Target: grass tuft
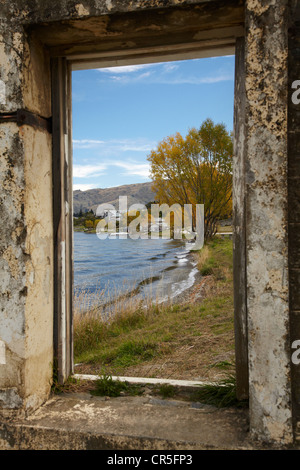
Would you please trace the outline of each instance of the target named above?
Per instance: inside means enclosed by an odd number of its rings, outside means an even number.
[[[161,384],[157,390],[157,393],[163,397],[164,398],[173,398],[176,394],[176,387],[172,386],[174,385],[166,384]]]
[[[236,396],[236,379],[234,375],[230,375],[229,377],[221,381],[217,384],[209,384],[201,386],[198,390],[194,392],[193,399],[205,404],[212,405],[218,408],[231,407],[233,406],[238,407],[244,407],[248,406],[248,401],[244,400],[243,401],[239,401]]]
[[[119,380],[113,379],[111,375],[107,374],[103,374],[95,383],[95,389],[90,392],[92,395],[101,396],[113,397],[117,397],[123,394],[130,395],[140,395],[143,393],[141,385],[137,384],[130,384],[126,381],[124,382]]]

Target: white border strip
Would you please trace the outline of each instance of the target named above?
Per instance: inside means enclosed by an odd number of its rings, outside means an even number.
[[[150,384],[167,384],[177,386],[186,387],[190,387],[201,386],[209,384],[213,384],[213,382],[192,381],[184,380],[163,379],[161,378],[152,378],[130,377],[124,377],[112,376],[113,380],[125,381],[129,383]],[[90,380],[94,381],[99,379],[102,377],[98,375],[78,374],[74,374],[73,377],[80,380]]]

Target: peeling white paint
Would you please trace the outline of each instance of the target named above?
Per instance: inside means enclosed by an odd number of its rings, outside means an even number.
[[[113,6],[112,5],[112,1],[110,0],[106,0],[106,7],[109,12],[111,10]]]
[[[0,340],[0,365],[5,365],[6,363],[6,347],[5,342],[4,342]]]
[[[6,86],[3,80],[0,80],[0,104],[6,104]]]
[[[17,390],[14,386],[13,388],[1,389],[0,390],[0,406],[4,409],[17,409],[21,407],[23,402],[21,398],[18,394]]]
[[[88,16],[90,14],[89,10],[87,10],[82,4],[79,4],[75,5],[75,7],[76,11],[79,16]]]

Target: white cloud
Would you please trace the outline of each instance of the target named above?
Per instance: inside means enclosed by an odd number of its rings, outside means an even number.
[[[138,138],[136,139],[124,139],[108,140],[106,141],[89,139],[77,140],[73,140],[73,145],[74,149],[82,149],[99,148],[103,154],[110,153],[122,152],[126,151],[143,152],[147,152],[153,149],[157,144],[156,142],[143,138]]]
[[[109,167],[117,167],[123,170],[122,175],[126,175],[137,176],[144,178],[149,178],[150,169],[150,165],[146,163],[141,163],[134,161],[110,161],[99,164],[91,165],[74,165],[73,170],[73,178],[89,178],[98,177],[102,175],[107,173],[107,169],[109,172]],[[88,190],[95,186],[91,184],[82,184],[78,185],[78,189],[80,189],[79,186],[86,186]]]
[[[209,76],[205,77],[200,77],[202,76],[196,77],[179,77],[166,81],[166,83],[171,84],[189,84],[196,85],[207,84],[216,83],[224,81],[229,81],[234,79],[234,77],[233,73],[229,73],[225,74],[223,73],[218,75],[210,77]]]
[[[127,75],[121,76],[112,76],[110,77],[113,81],[125,84],[131,83],[130,84],[144,81],[145,83],[149,84],[172,85],[193,85],[212,84],[221,82],[226,81],[232,81],[234,77],[233,73],[214,75],[216,76],[203,76],[205,77],[198,76],[197,77],[191,76],[179,76],[168,74],[170,75],[164,74],[158,75],[151,72],[145,72],[147,73],[140,74],[133,77],[128,77]]]
[[[182,85],[192,85],[211,84],[234,79],[233,72],[228,72],[220,69],[214,76],[194,76],[186,74],[181,76],[180,71],[180,63],[184,61],[177,61],[175,62],[159,63],[145,64],[141,65],[121,66],[108,68],[98,69],[100,72],[104,72],[110,75],[110,79],[116,82],[125,84],[143,81],[153,84]],[[147,72],[143,70],[148,69]],[[199,59],[195,59],[197,62]]]
[[[130,74],[141,71],[142,70],[151,68],[153,69],[159,67],[164,72],[169,72],[178,69],[179,65],[176,61],[176,63],[172,62],[163,63],[159,62],[156,62],[148,64],[143,64],[124,66],[118,66],[106,68],[101,68],[97,69],[98,71],[106,73],[115,74]]]
[[[87,184],[75,183],[77,184],[73,184],[73,190],[79,190],[84,191],[96,188],[99,186],[96,184]]]
[[[128,175],[141,176],[139,177],[146,178],[150,178],[150,165],[146,163],[147,164],[143,163],[131,162],[130,161],[124,162],[117,161],[115,162],[111,162],[111,165],[113,165],[124,169],[126,171],[122,174]]]
[[[149,140],[145,138],[139,138],[135,139],[119,139],[106,141],[91,139],[75,140],[74,145],[78,150],[93,147],[97,150],[94,153],[94,161],[90,160],[79,160],[78,155],[76,157],[76,162],[73,166],[73,177],[78,179],[87,178],[92,178],[106,175],[110,172],[117,172],[122,175],[135,176],[145,179],[149,179],[149,164],[142,162],[137,159],[131,158],[133,152],[139,152],[144,155],[148,153],[157,146],[157,142]],[[129,152],[130,158],[125,159],[125,152]]]
[[[102,163],[101,164],[89,165],[81,165],[75,164],[73,167],[73,177],[76,178],[81,178],[94,177],[103,175],[106,169],[107,169],[107,165]]]
[[[157,145],[157,143],[153,141],[149,141],[145,139],[139,139],[135,140],[129,140],[111,141],[111,144],[115,145],[115,149],[119,151],[129,151],[146,152],[150,151],[154,148],[153,147]]]
[[[168,67],[172,66],[161,63],[152,63],[150,64],[143,64],[127,66],[121,66],[108,68],[98,69],[98,71],[103,72],[110,74],[110,79],[116,82],[122,83],[126,83],[137,82],[149,79],[152,75],[156,76],[164,72],[165,68],[168,72]],[[174,65],[173,68],[178,67]],[[154,74],[155,70],[157,72]],[[148,71],[144,70],[148,69]]]
[[[123,74],[132,73],[138,71],[142,69],[148,68],[156,64],[139,64],[139,65],[119,66],[112,67],[108,68],[101,68],[97,69],[98,71],[106,73],[117,74]]]
[[[96,146],[104,144],[106,142],[99,140],[86,139],[78,140],[74,139],[73,142],[73,147],[79,149],[89,148],[96,147]]]
[[[226,55],[222,56],[224,55],[219,56],[215,56],[208,58],[211,60],[217,60],[221,59],[221,60],[225,58],[233,58],[236,56],[231,54],[230,55]]]
[[[136,75],[133,77],[126,74],[122,75],[112,75],[111,74],[110,79],[116,82],[123,83],[130,83],[135,82],[135,83],[146,79],[152,75],[153,75],[153,72],[149,71],[141,74]]]
[[[179,67],[179,65],[174,63],[166,63],[164,66],[164,72],[168,72],[166,73],[173,72],[175,69],[176,71]]]

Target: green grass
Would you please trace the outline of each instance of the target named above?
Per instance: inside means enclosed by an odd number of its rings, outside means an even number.
[[[229,239],[221,239],[215,238],[205,245],[203,251],[204,255],[201,260],[201,255],[199,258],[198,268],[200,272],[203,276],[211,275],[215,275],[218,280],[225,279],[224,273],[224,269],[232,270],[232,241]]]
[[[137,384],[130,384],[126,381],[114,380],[111,375],[103,374],[95,383],[95,388],[89,392],[93,395],[100,396],[117,397],[123,394],[130,395],[140,395],[143,393],[143,389],[141,385]]]
[[[161,384],[156,390],[155,388],[155,392],[163,397],[164,399],[169,398],[173,398],[176,394],[176,387],[172,386],[174,385],[166,384]]]
[[[112,359],[112,363],[117,366],[127,367],[140,362],[146,361],[153,358],[157,353],[157,344],[145,341],[134,340],[130,340],[123,343],[114,351]]]
[[[134,312],[130,312],[126,315],[117,316],[110,322],[103,322],[96,316],[79,317],[75,320],[74,337],[74,350],[76,362],[100,362],[105,365],[125,367],[140,362],[147,361],[162,354],[168,350],[168,343],[179,335],[182,324],[182,313],[180,310],[162,306],[158,307],[150,307],[146,310],[138,310]]]
[[[193,399],[198,401],[202,403],[214,406],[218,408],[231,407],[233,406],[238,407],[247,407],[249,402],[245,400],[241,401],[237,400],[236,395],[236,381],[235,376],[232,375],[216,384],[209,384],[201,386],[198,390],[193,393]]]
[[[156,360],[170,357],[181,349],[187,350],[188,356],[192,351],[197,351],[196,346],[191,351],[187,348],[193,340],[199,343],[199,354],[206,354],[210,355],[207,366],[215,362],[215,352],[206,345],[204,350],[199,342],[203,337],[220,338],[220,352],[233,349],[233,309],[232,274],[232,241],[228,239],[214,239],[209,243],[198,253],[199,259],[198,267],[200,271],[208,265],[214,282],[213,288],[200,303],[180,305],[154,305],[150,303],[146,309],[134,302],[125,308],[124,303],[117,305],[114,313],[110,316],[109,321],[102,321],[99,313],[95,310],[85,315],[75,313],[74,322],[74,358],[76,363],[83,363],[93,365],[95,372],[101,370],[108,374],[117,375],[123,375],[128,367],[150,363]],[[211,348],[215,348],[213,341]]]
[[[225,370],[229,369],[233,367],[233,364],[231,362],[227,361],[220,361],[210,365],[210,368],[216,368],[220,369]]]

